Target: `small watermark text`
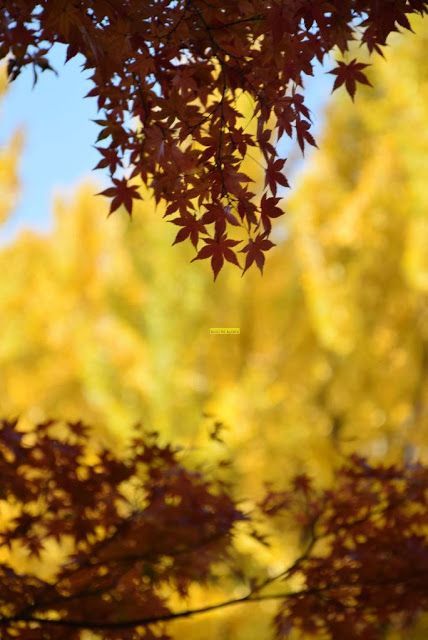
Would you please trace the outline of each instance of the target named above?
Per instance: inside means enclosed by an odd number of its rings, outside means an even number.
[[[216,334],[226,335],[227,334],[232,334],[237,335],[235,334],[240,334],[240,328],[234,327],[217,327],[215,328],[210,328],[210,333],[211,335]]]

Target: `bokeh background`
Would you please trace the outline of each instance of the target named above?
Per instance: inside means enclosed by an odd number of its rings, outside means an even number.
[[[368,72],[375,88],[359,89],[354,106],[343,91],[327,101],[332,78],[321,74],[311,91],[320,148],[303,163],[295,161],[293,187],[285,202],[286,215],[278,220],[273,236],[277,247],[268,254],[264,278],[253,269],[242,278],[235,268],[224,269],[214,285],[208,263],[188,263],[194,254],[187,246],[171,247],[176,230],[162,220],[162,211],[148,197],[137,205],[132,222],[123,211],[107,219],[107,203],[94,195],[100,186],[88,171],[98,160],[90,145],[95,136],[94,112],[73,109],[73,98],[81,105],[84,80],[71,71],[66,80],[73,95],[65,99],[54,76],[32,92],[28,78],[9,90],[3,73],[1,88],[4,102],[0,157],[0,220],[4,227],[0,252],[0,390],[0,414],[34,422],[50,416],[90,421],[98,435],[120,450],[135,423],[141,422],[214,465],[225,458],[233,459],[233,476],[240,496],[256,501],[266,479],[283,485],[295,472],[306,471],[325,484],[344,455],[354,450],[379,460],[407,462],[428,456],[428,160],[428,66],[428,28],[419,20],[414,20],[415,35],[395,36],[384,60],[378,57]],[[264,604],[177,625],[177,637],[259,640],[269,637]],[[273,569],[298,549],[298,540],[285,544],[278,530],[270,550],[242,540],[243,562],[265,564]],[[224,446],[208,437],[216,421],[223,423]],[[240,327],[240,335],[210,335],[210,327]],[[405,638],[426,639],[428,628],[423,620]],[[50,117],[49,102],[59,91],[63,113]],[[24,100],[40,113],[29,118],[14,105]],[[71,189],[69,185],[81,174],[89,174]],[[385,629],[385,638],[400,637]],[[207,596],[194,592],[195,602]],[[27,119],[26,132],[18,123]]]

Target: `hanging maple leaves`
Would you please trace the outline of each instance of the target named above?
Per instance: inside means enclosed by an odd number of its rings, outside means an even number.
[[[131,216],[135,199],[139,199],[138,183],[150,188],[157,202],[166,202],[166,217],[182,227],[175,241],[191,240],[199,259],[210,259],[215,278],[226,260],[245,270],[254,263],[261,271],[264,263],[259,254],[243,265],[230,253],[232,245],[223,244],[231,238],[247,248],[257,244],[260,222],[264,224],[266,248],[270,229],[262,215],[260,197],[251,191],[244,164],[256,147],[264,156],[265,186],[262,196],[276,197],[278,189],[289,187],[283,169],[286,158],[279,157],[277,142],[283,135],[295,136],[301,149],[316,143],[311,133],[311,118],[303,98],[303,74],[312,75],[315,60],[321,61],[335,46],[344,54],[357,39],[371,52],[380,52],[391,32],[411,28],[407,14],[427,14],[428,0],[333,0],[324,3],[307,0],[238,0],[232,3],[224,0],[154,0],[118,2],[111,0],[54,0],[39,2],[32,0],[6,0],[0,15],[0,59],[7,57],[11,80],[16,78],[23,67],[31,65],[35,73],[49,68],[48,54],[50,45],[57,42],[67,45],[67,60],[80,53],[84,58],[84,68],[92,70],[93,88],[88,95],[96,98],[103,117],[97,122],[101,128],[98,149],[102,157],[97,167],[110,171],[112,186],[102,193],[112,199],[110,213],[123,205]],[[350,62],[339,61],[331,73],[336,75],[334,89],[344,85],[353,99],[358,83],[371,84],[363,71],[367,65],[354,59]],[[245,92],[253,102],[258,132],[249,134],[247,122],[238,107],[238,97]]]
[[[126,458],[119,459],[95,441],[89,429],[80,422],[64,424],[48,421],[23,430],[17,421],[2,420],[0,424],[0,447],[1,509],[0,542],[4,551],[0,569],[0,625],[2,638],[25,640],[79,639],[89,629],[105,640],[170,638],[166,622],[263,600],[279,602],[274,621],[276,639],[285,640],[292,629],[335,640],[382,639],[383,625],[408,626],[419,612],[428,610],[428,511],[427,507],[428,469],[424,465],[391,466],[371,465],[366,459],[351,455],[338,471],[332,488],[319,490],[304,473],[295,477],[289,489],[270,489],[250,515],[238,507],[229,484],[182,465],[180,451],[159,441],[156,433],[137,435]],[[280,518],[282,532],[299,530],[305,547],[294,561],[273,573],[248,580],[233,570],[237,552],[233,541],[239,527],[256,541],[270,543],[257,530],[262,522]],[[245,594],[197,608],[177,608],[178,597],[187,597],[192,584],[204,585],[227,574],[227,566]],[[12,552],[22,548],[31,560],[25,571],[18,569]],[[31,568],[31,561],[51,562],[51,577],[43,577]],[[49,555],[53,540],[69,551],[53,564]],[[224,569],[215,572],[220,562]]]

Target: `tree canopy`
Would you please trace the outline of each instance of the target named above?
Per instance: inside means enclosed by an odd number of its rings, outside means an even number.
[[[272,222],[272,238],[282,249],[271,256],[269,278],[262,281],[252,269],[242,281],[238,270],[229,270],[214,285],[203,267],[182,266],[193,248],[182,242],[174,253],[165,247],[153,199],[135,202],[133,224],[118,215],[107,224],[96,224],[107,213],[106,202],[92,198],[94,187],[81,186],[68,202],[57,199],[53,227],[43,234],[28,230],[0,248],[0,314],[4,319],[0,353],[2,383],[0,449],[0,636],[25,640],[169,638],[244,640],[312,638],[363,640],[424,640],[427,636],[427,467],[428,211],[426,167],[428,103],[427,42],[423,20],[412,19],[418,38],[394,37],[387,63],[378,57],[369,75],[375,90],[363,86],[355,106],[348,110],[345,95],[336,95],[329,109],[321,146],[287,205],[288,216]],[[11,215],[20,191],[17,179],[21,137],[16,133],[0,153],[0,218]],[[239,336],[206,335],[219,322],[241,327]],[[131,425],[141,418],[161,435]],[[114,431],[114,447],[104,438]],[[52,414],[65,420],[44,420]]]
[[[67,59],[81,53],[85,68],[92,71],[93,88],[88,95],[96,97],[100,111],[98,145],[101,159],[97,166],[108,170],[113,184],[102,192],[111,199],[110,213],[123,205],[131,215],[134,201],[140,199],[139,183],[150,187],[156,202],[166,202],[165,216],[179,228],[174,243],[190,240],[198,252],[193,260],[210,259],[215,278],[226,260],[245,271],[255,264],[262,272],[267,251],[275,245],[270,238],[272,220],[283,214],[279,196],[289,184],[283,170],[287,159],[279,155],[278,141],[284,136],[295,136],[301,149],[316,144],[311,133],[311,117],[304,98],[304,76],[313,74],[315,61],[323,62],[328,53],[335,50],[344,55],[330,71],[335,76],[334,89],[344,85],[353,99],[357,84],[370,84],[365,74],[366,65],[353,45],[359,42],[369,53],[382,51],[390,32],[411,28],[407,14],[427,14],[427,0],[333,0],[329,2],[242,0],[229,4],[221,0],[144,0],[49,1],[6,0],[0,18],[0,58],[8,57],[9,76],[15,80],[24,66],[33,66],[35,81],[38,71],[49,69],[49,48],[55,43],[67,44]],[[255,194],[243,162],[256,149],[261,150],[265,181],[263,193]],[[244,94],[251,103],[251,116],[246,120],[238,99]],[[256,127],[248,128],[254,118]]]
[[[61,425],[49,420],[24,431],[15,420],[1,422],[0,475],[2,479],[0,502],[3,515],[0,533],[1,547],[11,550],[0,562],[0,624],[3,638],[26,640],[79,639],[83,630],[92,630],[106,640],[129,639],[166,640],[170,637],[166,623],[240,605],[249,605],[266,600],[279,602],[273,623],[275,639],[286,639],[294,628],[309,634],[328,634],[332,640],[381,638],[384,625],[408,626],[419,611],[427,609],[428,548],[426,544],[428,469],[419,463],[403,467],[370,465],[367,460],[354,455],[338,469],[332,488],[318,490],[304,473],[294,477],[290,488],[270,489],[251,513],[239,507],[229,485],[183,466],[179,451],[159,443],[157,434],[135,434],[128,457],[119,461],[108,449],[97,446],[83,422]],[[261,519],[278,517],[290,521],[304,533],[305,549],[294,561],[274,574],[256,578],[234,571],[237,553],[233,543],[240,525],[261,544],[265,540],[258,532]],[[220,561],[245,593],[196,608],[177,609],[176,602],[182,602],[193,585],[228,579],[224,568],[219,572]],[[38,566],[58,548],[61,555],[49,575]],[[15,558],[23,548],[31,559],[25,568]]]

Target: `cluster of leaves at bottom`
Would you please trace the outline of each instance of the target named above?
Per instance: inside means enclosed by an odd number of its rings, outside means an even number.
[[[229,485],[183,465],[179,450],[160,443],[155,433],[136,437],[126,458],[119,459],[101,445],[95,445],[87,427],[81,423],[58,424],[51,421],[23,429],[17,421],[3,420],[0,426],[0,493],[2,562],[0,566],[0,637],[27,640],[79,639],[84,630],[91,630],[106,640],[143,638],[167,640],[171,621],[188,616],[197,616],[239,604],[247,606],[268,598],[279,602],[273,626],[277,638],[286,638],[293,629],[338,640],[381,638],[385,625],[406,626],[413,622],[416,615],[428,608],[428,468],[421,464],[389,466],[374,465],[355,455],[345,460],[331,489],[317,489],[306,475],[298,475],[286,490],[267,489],[265,497],[250,514],[240,509]],[[254,531],[262,520],[281,519],[283,529],[300,526],[305,539],[305,547],[293,563],[274,575],[250,580],[247,594],[198,608],[178,610],[171,604],[187,594],[192,584],[209,584],[219,563],[233,563],[235,533],[240,526]],[[29,567],[54,542],[69,549],[50,578],[40,579]],[[17,567],[14,551],[25,548],[30,559],[27,568]]]

